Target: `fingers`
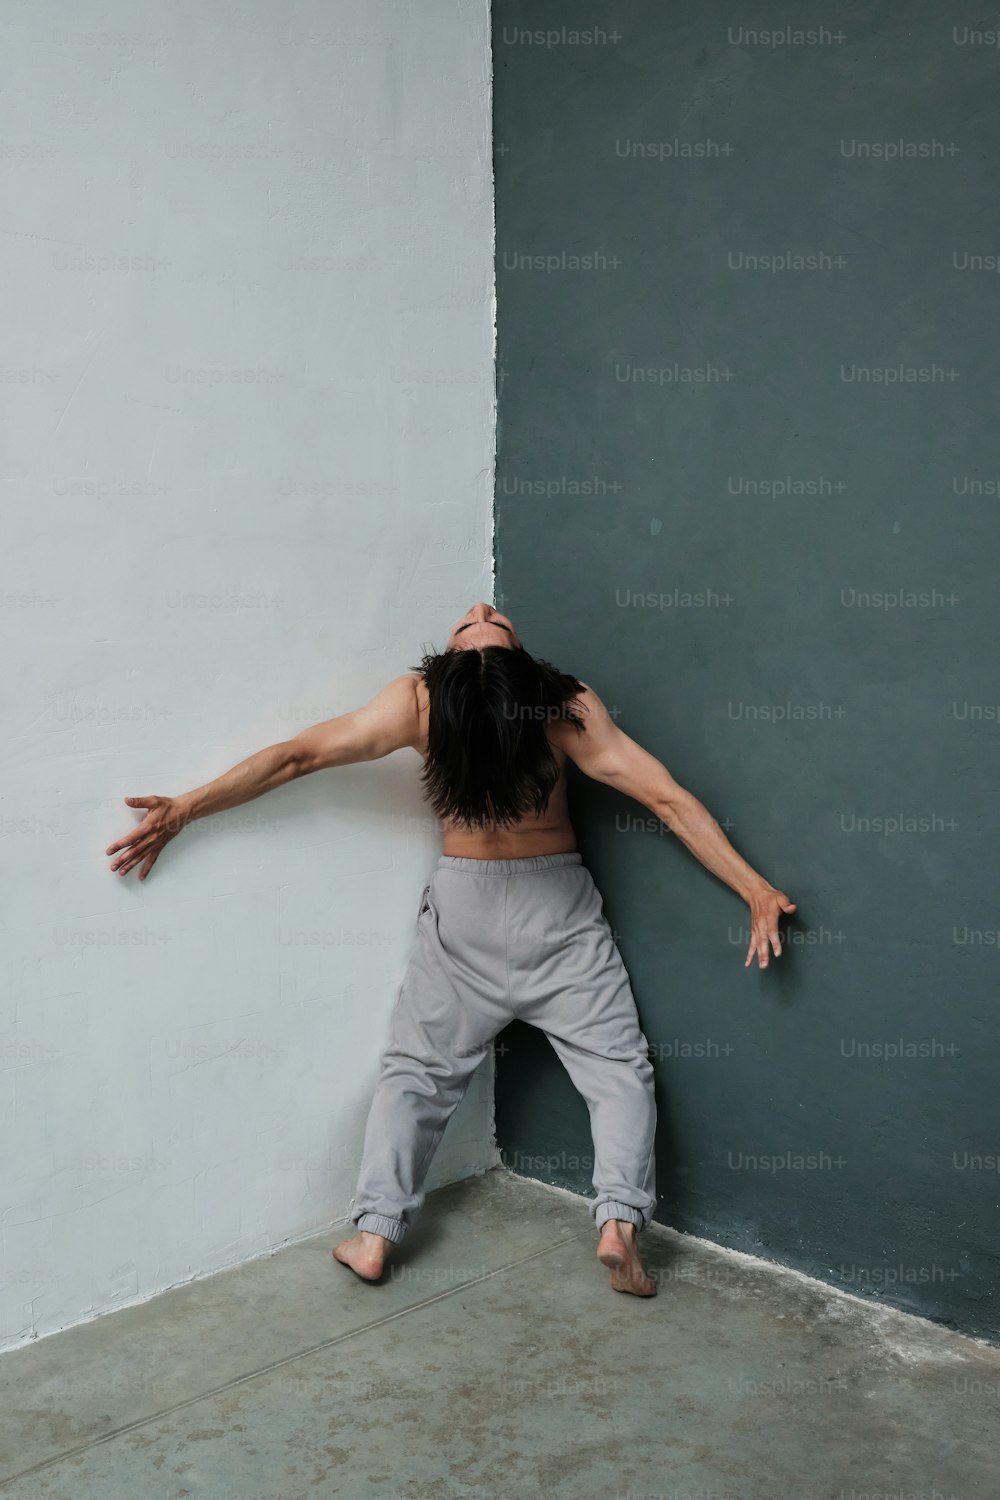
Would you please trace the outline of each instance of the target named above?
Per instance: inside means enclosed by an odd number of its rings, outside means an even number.
[[[759,968],[763,969],[769,966],[771,948],[776,956],[781,956],[782,948],[775,918],[759,917],[752,921],[752,936],[743,967],[751,966],[755,954],[757,955]]]
[[[767,941],[766,932],[759,923],[753,923],[752,936],[743,967],[751,966],[756,953],[761,968],[766,967],[768,959]]]
[[[130,847],[137,842],[142,835],[142,831],[145,826],[145,820],[144,823],[139,825],[130,833],[115,843],[106,850],[106,854],[109,855]]]
[[[121,866],[117,873],[124,875],[142,861],[145,856],[149,856],[139,878],[143,879],[150,869],[161,851],[161,846],[157,846],[150,852],[147,845],[147,848],[129,857]]]
[[[142,833],[143,829],[147,827],[148,815],[140,823],[134,826],[130,833],[106,849],[106,855],[110,855],[122,849],[130,847]],[[123,799],[128,806],[150,808],[160,799],[154,795],[148,795],[143,797],[127,797]]]
[[[128,853],[121,856],[117,860],[113,861],[111,867],[112,871],[123,874],[139,860],[149,853],[151,847],[158,842],[158,835],[149,832],[143,837],[130,841],[131,846]]]
[[[143,853],[139,852],[125,857],[118,865],[112,866],[112,870],[119,875],[124,875],[143,857]]]
[[[763,922],[759,922],[755,936],[755,942],[758,953],[759,969],[767,968],[769,961],[768,937],[766,926]]]
[[[783,950],[778,925],[779,914],[797,911],[796,903],[790,901],[785,892],[773,890],[766,900],[755,901],[751,907],[751,939],[743,967],[751,966],[755,954],[757,955],[759,968],[764,969],[768,966],[772,949],[775,956],[781,956]]]
[[[128,861],[136,858],[142,850],[138,847],[140,840],[123,840],[115,848],[128,850],[130,852],[121,854],[118,859],[114,860],[111,865],[111,870],[116,871]]]

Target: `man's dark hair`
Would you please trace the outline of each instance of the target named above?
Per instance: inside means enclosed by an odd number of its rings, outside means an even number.
[[[489,820],[504,828],[526,815],[543,813],[559,776],[559,764],[545,734],[545,723],[554,719],[572,722],[582,731],[582,717],[569,705],[584,684],[519,646],[459,648],[424,655],[420,665],[410,669],[422,674],[429,693],[428,755],[421,773],[424,795],[439,818],[451,818],[475,827]]]

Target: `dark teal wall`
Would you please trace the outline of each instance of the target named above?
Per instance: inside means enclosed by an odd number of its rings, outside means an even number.
[[[719,818],[740,853],[800,906],[785,954],[765,973],[744,970],[747,908],[639,805],[574,773],[570,796],[580,845],[616,930],[657,1067],[660,1220],[986,1337],[998,1336],[1000,929],[997,570],[1000,553],[1000,439],[997,347],[1000,234],[1000,49],[968,37],[975,19],[920,0],[785,11],[828,34],[812,44],[746,35],[784,22],[768,6],[639,1],[590,7],[548,0],[541,42],[537,5],[494,0],[499,400],[497,499],[498,604],[516,620],[527,647],[588,680],[633,735]],[[499,1062],[498,1136],[514,1169],[591,1195],[588,1115],[542,1035],[514,1024]],[[749,256],[819,257],[819,264],[749,269]],[[604,31],[574,43],[571,27]]]

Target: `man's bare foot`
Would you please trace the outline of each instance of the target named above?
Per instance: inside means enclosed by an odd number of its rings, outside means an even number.
[[[647,1275],[642,1265],[636,1241],[636,1226],[633,1222],[608,1219],[603,1226],[596,1254],[600,1262],[611,1270],[611,1285],[614,1290],[642,1296],[654,1296],[657,1291],[656,1285]]]
[[[351,1238],[336,1245],[332,1251],[333,1257],[350,1268],[364,1280],[373,1281],[380,1279],[388,1252],[394,1242],[373,1232],[360,1231]]]

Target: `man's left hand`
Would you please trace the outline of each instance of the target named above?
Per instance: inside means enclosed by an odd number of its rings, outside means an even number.
[[[782,950],[778,929],[779,914],[795,912],[796,908],[785,893],[770,886],[765,886],[749,898],[751,939],[744,967],[750,966],[756,952],[761,970],[769,965],[769,945],[773,948],[775,956],[780,956]]]

